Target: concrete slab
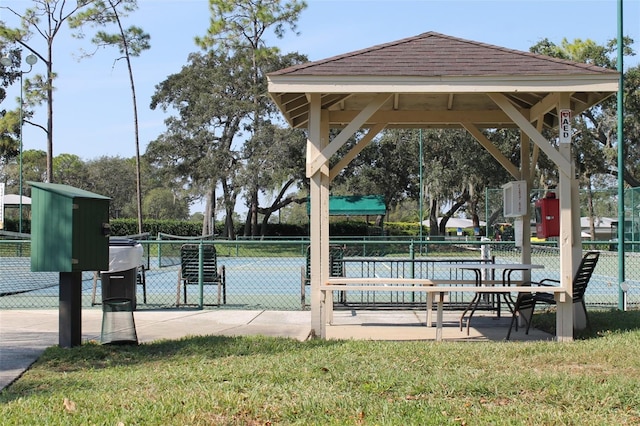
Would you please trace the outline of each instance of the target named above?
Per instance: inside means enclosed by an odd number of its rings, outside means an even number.
[[[426,313],[418,311],[353,311],[334,311],[334,319],[332,325],[328,326],[326,332],[326,338],[331,339],[380,340],[436,340],[435,318],[432,327],[426,327]],[[504,316],[497,318],[495,314],[484,312],[477,312],[473,318],[467,335],[466,322],[460,331],[460,311],[444,311],[443,321],[442,340],[447,341],[496,341],[505,340],[511,320],[511,316]],[[529,341],[554,340],[554,336],[536,329],[530,329],[529,334],[525,334],[523,329],[519,328],[518,332],[512,331],[510,341]]]

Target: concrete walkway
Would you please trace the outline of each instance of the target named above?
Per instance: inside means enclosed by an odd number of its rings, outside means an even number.
[[[258,335],[293,338],[302,341],[310,338],[310,311],[183,310],[172,309],[155,311],[135,310],[134,315],[137,336],[140,344],[163,339],[174,339],[197,335],[225,335],[229,336]],[[22,375],[38,358],[47,347],[58,345],[58,310],[0,310],[0,389],[5,388]],[[435,340],[435,327],[424,327],[426,313],[413,311],[347,311],[334,312],[334,325],[327,329],[327,337],[337,339],[399,340]],[[444,340],[482,341],[493,340],[504,340],[510,320],[510,316],[497,319],[494,314],[477,312],[473,319],[469,334],[458,329],[460,312],[445,312],[443,335]],[[82,313],[82,341],[100,341],[103,312],[98,309],[84,309]],[[512,333],[512,340],[552,340],[553,336],[533,328],[527,336],[522,330]]]
[[[253,335],[261,335],[279,337],[288,337],[303,341],[310,336],[310,312],[294,311],[241,311],[219,310],[173,310],[161,311],[135,311],[134,316],[137,336],[140,343],[144,343],[162,339],[176,339],[192,335],[226,335],[230,336]],[[6,387],[19,377],[42,353],[46,348],[59,343],[57,310],[0,310],[0,389]],[[98,309],[84,309],[82,313],[82,341],[101,341],[102,311]]]

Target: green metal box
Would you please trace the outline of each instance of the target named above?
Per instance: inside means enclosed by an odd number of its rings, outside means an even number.
[[[66,272],[107,270],[109,259],[109,202],[110,198],[67,185],[36,182],[28,182],[32,188],[31,260],[31,270],[35,272],[50,271]]]

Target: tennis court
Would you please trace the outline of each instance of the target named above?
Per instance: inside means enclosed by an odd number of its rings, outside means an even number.
[[[218,254],[218,267],[224,267],[226,282],[226,304],[213,308],[285,310],[301,310],[301,288],[305,277],[307,260],[305,254],[308,241],[249,242],[215,241],[206,244],[215,244]],[[344,275],[348,277],[402,277],[452,279],[452,270],[435,266],[438,260],[449,261],[453,258],[479,259],[481,253],[477,244],[459,242],[426,246],[417,251],[413,242],[401,241],[368,242],[364,241],[340,241],[345,250],[342,262]],[[0,248],[5,248],[0,258],[0,309],[58,307],[58,272],[30,272],[29,241],[13,241],[12,245],[2,244]],[[159,244],[145,241],[146,304],[144,303],[141,285],[137,285],[137,309],[192,309],[199,305],[200,290],[198,285],[187,285],[189,304],[176,307],[179,264],[179,248],[184,241]],[[618,306],[617,253],[604,251],[587,290],[586,302],[589,307],[614,308]],[[361,305],[387,307],[394,303],[405,307],[414,304],[419,306],[424,302],[419,295],[412,295],[389,293],[388,299],[371,299],[371,294],[349,294],[346,300],[354,306]],[[532,253],[532,263],[542,264],[545,268],[532,271],[532,279],[559,278],[559,253],[554,247],[541,247]],[[640,307],[640,258],[633,252],[626,256],[628,292],[626,302],[629,307]],[[96,282],[96,302],[101,302],[101,280],[94,281],[94,272],[83,272],[83,306],[100,308],[99,304],[92,305],[92,293]],[[520,252],[510,244],[492,244],[491,253],[497,263],[511,263],[520,261]],[[217,286],[204,285],[202,304],[208,305],[217,303]],[[451,295],[451,302],[465,303],[468,295]],[[462,279],[473,279],[473,275],[458,271],[456,277]],[[16,244],[22,245],[18,251]]]

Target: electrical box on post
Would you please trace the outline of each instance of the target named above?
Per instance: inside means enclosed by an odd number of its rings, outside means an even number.
[[[559,201],[553,191],[546,194],[545,198],[540,199],[535,202],[536,233],[538,238],[546,238],[559,236],[560,232],[559,207]]]
[[[108,269],[109,255],[109,198],[107,197],[66,185],[36,182],[29,182],[32,188],[32,215],[31,270],[35,272],[48,271],[70,272],[77,271],[98,271]]]
[[[504,217],[518,217],[523,216],[527,213],[528,201],[527,181],[513,181],[503,185],[503,203],[504,201],[503,213]]]

